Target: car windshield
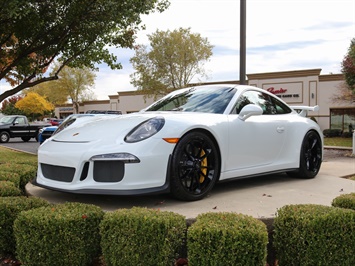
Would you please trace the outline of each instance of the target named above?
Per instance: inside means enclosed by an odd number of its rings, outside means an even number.
[[[14,118],[10,116],[4,116],[6,117],[2,117],[0,120],[0,123],[7,124],[7,123],[11,123],[12,122]]]
[[[215,86],[211,87],[205,86],[207,87],[193,87],[189,89],[184,90],[179,93],[172,93],[163,98],[155,103],[144,111],[173,111],[196,112],[215,113],[222,114],[237,90],[234,86]]]

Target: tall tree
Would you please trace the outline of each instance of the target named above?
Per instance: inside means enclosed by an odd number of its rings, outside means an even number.
[[[0,94],[0,102],[6,98],[17,93],[26,88],[32,87],[44,82],[58,79],[58,73],[64,66],[77,67],[88,67],[93,69],[96,63],[105,63],[113,69],[121,69],[121,64],[117,62],[117,57],[109,51],[109,47],[133,48],[136,33],[141,27],[141,15],[156,11],[163,12],[169,5],[168,0],[151,0],[147,1],[137,0],[124,1],[118,0],[31,0],[24,1],[9,0],[0,2],[0,80],[5,79],[13,88]],[[49,75],[45,75],[50,65],[61,56],[61,65],[56,72]]]
[[[37,114],[42,115],[47,112],[51,112],[54,108],[55,107],[44,98],[38,94],[33,92],[29,92],[24,98],[18,101],[15,105],[15,107],[19,109],[25,113],[28,116],[32,115],[33,116]]]
[[[55,86],[66,94],[71,102],[72,102],[77,114],[79,111],[79,103],[86,100],[93,99],[92,92],[91,90],[94,85],[96,74],[88,68],[76,68],[64,67],[59,73],[59,79],[55,82]]]
[[[24,91],[33,92],[35,92],[45,98],[54,105],[61,105],[65,104],[68,100],[68,95],[66,90],[60,87],[56,86],[56,81],[48,81],[50,82],[45,82],[35,86]]]
[[[341,70],[344,75],[346,84],[347,84],[348,89],[352,91],[353,94],[355,94],[355,38],[353,38],[350,45],[348,49],[348,51],[343,60],[341,66],[342,64],[342,68]]]
[[[24,114],[22,111],[15,107],[16,103],[23,98],[22,96],[18,95],[10,97],[2,102],[2,106],[1,107],[0,112],[6,115]]]
[[[192,33],[190,28],[179,28],[178,30],[170,31],[158,31],[148,36],[152,50],[148,51],[147,46],[139,45],[135,47],[135,55],[130,61],[136,71],[131,76],[131,83],[146,94],[156,96],[166,94],[169,90],[181,88],[185,86],[197,75],[201,77],[206,76],[203,66],[209,59],[212,55],[212,50],[213,46],[209,44],[207,38],[203,38],[200,34]]]

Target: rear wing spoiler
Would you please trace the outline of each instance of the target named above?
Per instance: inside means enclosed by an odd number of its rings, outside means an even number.
[[[317,105],[312,107],[308,106],[289,106],[293,109],[297,112],[298,112],[300,116],[306,117],[309,110],[310,111],[319,111],[319,106]]]

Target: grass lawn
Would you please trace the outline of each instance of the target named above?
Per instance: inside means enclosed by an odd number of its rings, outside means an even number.
[[[21,152],[11,150],[4,147],[0,147],[0,165],[1,163],[18,162],[27,161],[32,162],[36,164],[37,162],[37,156]]]
[[[345,138],[337,137],[334,137],[330,138],[324,138],[324,145],[327,146],[333,146],[348,147],[352,147],[352,138]]]

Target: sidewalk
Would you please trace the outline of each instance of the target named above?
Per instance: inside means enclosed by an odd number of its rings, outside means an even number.
[[[264,176],[228,182],[217,184],[209,196],[202,200],[194,202],[183,202],[175,200],[168,195],[140,196],[114,196],[92,195],[73,194],[53,191],[27,184],[26,189],[29,195],[40,197],[45,199],[53,203],[63,203],[67,201],[73,201],[96,205],[101,207],[106,211],[112,211],[121,208],[129,208],[136,206],[159,209],[165,211],[170,211],[182,214],[187,218],[195,218],[199,213],[214,212],[223,212],[221,211],[243,213],[258,218],[270,218],[274,217],[278,209],[285,205],[292,204],[312,204],[331,205],[332,200],[339,195],[355,192],[355,181],[340,177],[348,176],[355,173],[355,157],[346,156],[346,157],[325,158],[323,162],[319,173],[316,178],[307,180],[291,178],[284,174]]]

